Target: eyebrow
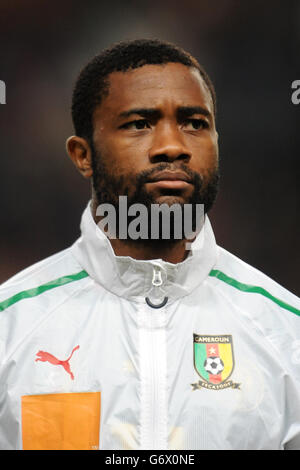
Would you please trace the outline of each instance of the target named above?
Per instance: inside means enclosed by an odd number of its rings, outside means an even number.
[[[136,109],[132,109],[125,111],[121,112],[119,115],[120,118],[127,118],[131,116],[132,115],[139,115],[148,118],[156,118],[161,117],[162,112],[154,108],[134,108]]]
[[[127,110],[120,113],[119,116],[121,118],[127,118],[133,115],[139,115],[151,119],[159,119],[162,115],[161,111],[155,108],[135,108],[133,109]],[[181,119],[185,119],[183,118],[189,117],[195,114],[201,114],[208,117],[211,117],[211,113],[207,109],[200,106],[182,106],[177,108],[177,116]]]
[[[184,118],[197,114],[201,114],[207,117],[211,117],[211,114],[207,109],[200,106],[187,106],[183,107],[179,107],[177,111],[177,113],[178,117],[183,118]]]

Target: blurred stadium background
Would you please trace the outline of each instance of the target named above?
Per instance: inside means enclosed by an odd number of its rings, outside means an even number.
[[[108,0],[88,1],[0,0],[0,79],[5,81],[7,89],[7,104],[0,106],[1,175],[0,194],[1,205],[0,260],[0,283],[32,263],[69,246],[79,235],[80,216],[89,198],[89,184],[81,177],[65,153],[65,139],[73,133],[70,112],[71,93],[74,81],[81,67],[98,52],[112,43],[124,39],[142,37],[156,37],[174,42],[191,52],[204,66],[215,84],[218,100],[217,126],[219,131],[222,180],[217,202],[210,215],[218,244],[262,271],[299,296],[299,189],[300,107],[291,103],[291,82],[300,78],[300,0],[279,1],[189,0],[180,3],[173,0]]]

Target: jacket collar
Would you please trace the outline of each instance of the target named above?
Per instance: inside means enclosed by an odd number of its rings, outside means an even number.
[[[190,254],[183,262],[176,264],[169,263],[160,259],[152,260],[137,260],[130,257],[116,256],[108,239],[95,222],[92,215],[89,203],[83,214],[81,222],[81,236],[71,248],[74,256],[89,276],[106,289],[118,296],[139,302],[144,301],[146,296],[162,297],[167,296],[170,302],[187,295],[205,280],[217,260],[217,246],[209,219],[205,215],[205,222],[201,231],[191,246]],[[154,288],[152,281],[155,273],[160,272],[161,285]]]

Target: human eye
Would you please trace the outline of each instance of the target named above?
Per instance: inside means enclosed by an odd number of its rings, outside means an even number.
[[[183,124],[186,130],[199,130],[208,128],[209,126],[208,122],[204,119],[194,118],[189,118],[191,119],[186,119]]]
[[[150,128],[150,126],[149,122],[145,119],[140,119],[138,120],[131,121],[127,123],[126,123],[121,126],[122,129],[139,130],[143,130],[149,128]]]

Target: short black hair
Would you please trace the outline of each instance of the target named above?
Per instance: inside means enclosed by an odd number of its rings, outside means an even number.
[[[123,41],[113,45],[96,56],[82,69],[75,83],[72,98],[72,116],[74,128],[76,135],[86,139],[92,145],[93,127],[93,114],[95,109],[101,102],[102,98],[108,94],[109,90],[109,75],[113,72],[121,71],[125,72],[131,69],[135,69],[145,65],[161,65],[169,63],[180,63],[189,67],[194,67],[198,70],[209,90],[212,98],[214,110],[214,114],[216,114],[216,95],[214,87],[210,79],[204,69],[193,56],[174,44],[156,39],[137,39],[135,40]]]

